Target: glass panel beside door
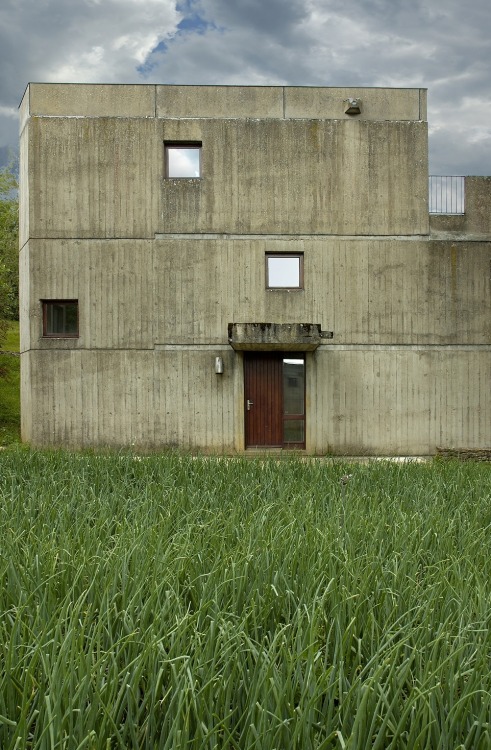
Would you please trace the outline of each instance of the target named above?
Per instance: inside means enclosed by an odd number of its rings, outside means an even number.
[[[283,443],[285,447],[305,447],[305,362],[303,358],[282,355],[283,402]]]

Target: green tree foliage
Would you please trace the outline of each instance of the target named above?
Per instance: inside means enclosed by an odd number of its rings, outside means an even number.
[[[18,269],[18,214],[17,181],[12,169],[5,167],[0,170],[0,341],[4,339],[9,320],[18,319],[18,288],[19,284]]]

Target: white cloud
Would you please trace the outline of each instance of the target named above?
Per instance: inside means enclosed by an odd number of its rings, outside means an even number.
[[[171,147],[167,150],[168,172],[168,176],[177,178],[182,177],[190,178],[200,176],[200,150],[197,148],[183,148]]]
[[[48,0],[43,4],[30,0],[10,6],[10,12],[0,11],[0,59],[15,60],[15,66],[0,66],[0,95],[3,104],[5,96],[12,96],[16,87],[19,98],[27,82],[31,80],[80,82],[85,81],[136,81],[139,77],[137,66],[142,64],[159,41],[170,38],[174,33],[181,17],[172,0],[108,0],[72,3],[67,0]],[[21,37],[24,44],[17,43]]]
[[[13,107],[0,105],[0,117],[4,117],[14,119],[17,121],[19,115],[18,114],[18,109]]]
[[[116,39],[112,42],[111,49],[117,52],[126,51],[138,64],[142,65],[159,42],[159,37],[157,33],[152,33],[142,34],[138,33],[133,35],[127,34]]]

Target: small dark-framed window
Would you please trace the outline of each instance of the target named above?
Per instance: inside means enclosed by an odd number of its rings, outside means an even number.
[[[201,177],[201,156],[202,142],[180,141],[164,141],[165,176],[168,178],[178,178],[197,179]]]
[[[42,300],[43,337],[66,338],[74,338],[79,337],[78,300]]]
[[[280,290],[294,290],[303,289],[304,285],[303,260],[303,253],[282,253],[266,253],[266,288]]]

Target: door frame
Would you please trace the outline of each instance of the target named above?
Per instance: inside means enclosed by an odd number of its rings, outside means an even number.
[[[307,386],[306,369],[307,358],[305,351],[263,350],[256,351],[244,351],[243,364],[243,432],[245,449],[284,450],[306,450],[306,390]],[[268,382],[269,388],[275,388],[280,390],[279,398],[272,400],[277,402],[277,406],[272,407],[281,410],[276,416],[280,423],[281,439],[267,444],[257,443],[248,439],[251,428],[248,416],[248,403],[251,388],[259,386],[251,386],[248,364],[255,360],[272,360],[281,361],[281,366],[274,382]],[[284,359],[297,359],[303,361],[303,414],[285,414],[284,399],[284,380],[283,363]],[[301,420],[303,424],[303,441],[293,442],[286,442],[284,431],[285,422]]]

